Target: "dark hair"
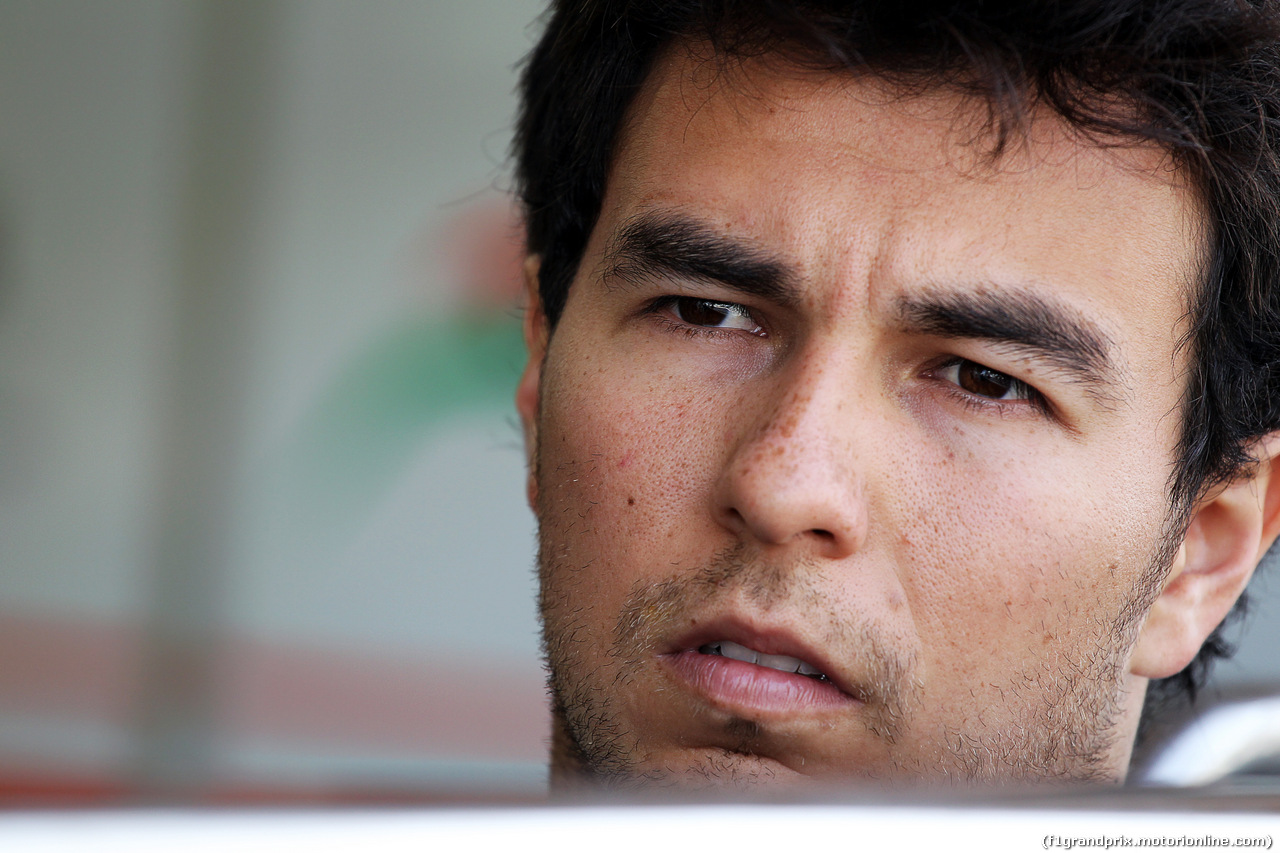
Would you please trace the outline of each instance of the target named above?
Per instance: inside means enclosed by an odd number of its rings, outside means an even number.
[[[611,153],[626,110],[661,51],[677,39],[705,39],[721,58],[779,53],[814,68],[868,70],[910,88],[955,86],[987,101],[997,156],[1035,103],[1045,104],[1099,145],[1147,141],[1160,145],[1191,180],[1207,213],[1208,251],[1203,277],[1190,297],[1191,329],[1185,341],[1192,363],[1183,400],[1180,448],[1169,496],[1179,538],[1196,497],[1254,465],[1249,443],[1280,428],[1280,18],[1276,0],[1064,0],[1042,3],[985,3],[980,0],[796,0],[554,0],[543,36],[527,61],[521,82],[523,99],[514,146],[530,251],[541,256],[540,289],[544,310],[554,327],[601,207]],[[1186,670],[1151,685],[1147,708],[1194,697],[1214,659],[1231,653],[1219,625]]]

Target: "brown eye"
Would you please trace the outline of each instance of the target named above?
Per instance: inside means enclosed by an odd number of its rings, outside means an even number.
[[[679,320],[691,326],[721,330],[737,330],[759,335],[763,335],[763,330],[746,307],[735,303],[723,302],[687,297],[676,297],[669,300],[669,309]]]
[[[998,399],[1004,398],[1015,384],[1015,380],[1008,376],[992,369],[970,361],[963,361],[958,365],[957,376],[957,384],[965,390],[976,395]]]
[[[730,306],[725,303],[712,302],[703,300],[682,298],[677,300],[673,306],[677,315],[684,321],[694,325],[718,327],[730,316]]]
[[[1038,393],[1024,382],[1001,372],[966,359],[956,359],[942,367],[935,375],[954,384],[971,395],[999,401],[1025,401],[1036,402],[1041,399]]]

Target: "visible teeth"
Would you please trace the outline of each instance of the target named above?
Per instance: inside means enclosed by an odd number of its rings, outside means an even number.
[[[704,654],[717,655],[789,673],[796,673],[823,681],[828,680],[824,673],[802,660],[791,656],[763,654],[742,645],[729,641],[721,641],[701,646],[698,651]]]
[[[761,656],[755,651],[739,644],[727,641],[720,642],[720,655],[736,660],[756,664]]]
[[[759,665],[781,671],[794,673],[798,671],[803,662],[797,658],[781,655],[765,655],[761,654],[757,662]]]

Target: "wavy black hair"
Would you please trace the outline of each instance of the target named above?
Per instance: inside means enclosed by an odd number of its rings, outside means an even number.
[[[1249,452],[1253,441],[1280,428],[1280,20],[1276,0],[1061,0],[1007,3],[955,0],[553,0],[543,35],[524,65],[514,151],[530,252],[541,256],[540,287],[543,306],[554,328],[601,207],[612,149],[629,105],[661,51],[678,39],[706,40],[722,58],[776,53],[813,68],[870,72],[908,88],[956,87],[986,101],[997,155],[1036,105],[1045,105],[1097,144],[1156,143],[1189,178],[1207,212],[1208,253],[1203,275],[1190,299],[1190,331],[1184,341],[1192,361],[1183,399],[1180,442],[1170,496],[1178,539],[1197,497],[1257,464]],[[1223,622],[1184,671],[1150,685],[1146,711],[1195,698],[1213,660],[1231,653]],[[1228,622],[1246,607],[1243,595]]]

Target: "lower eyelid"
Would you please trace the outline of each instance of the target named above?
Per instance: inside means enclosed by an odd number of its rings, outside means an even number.
[[[943,375],[947,373],[958,371],[959,367],[966,362],[981,364],[970,359],[954,358],[928,370],[927,374],[944,383],[948,391],[959,401],[973,408],[989,411],[993,408],[1008,412],[1011,408],[1029,405],[1040,413],[1049,413],[1051,408],[1043,394],[1027,382],[992,368],[1010,379],[1013,384],[1009,390],[1017,390],[1017,396],[1005,399],[987,397],[967,391],[958,382]]]

